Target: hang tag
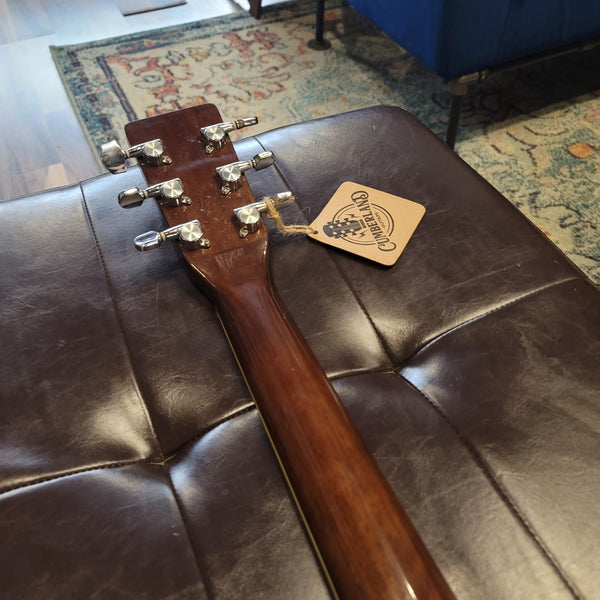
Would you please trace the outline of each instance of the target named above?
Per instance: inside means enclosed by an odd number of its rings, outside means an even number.
[[[393,265],[398,259],[425,213],[425,207],[410,200],[351,182],[343,182],[318,217],[310,225],[317,232],[308,235],[313,239],[387,266]]]

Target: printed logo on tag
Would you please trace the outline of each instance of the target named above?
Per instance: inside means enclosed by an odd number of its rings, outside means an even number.
[[[313,239],[388,266],[393,265],[402,253],[414,231],[425,213],[425,208],[421,205],[406,199],[351,182],[345,182],[337,190],[318,217],[310,225],[317,232],[308,236]]]

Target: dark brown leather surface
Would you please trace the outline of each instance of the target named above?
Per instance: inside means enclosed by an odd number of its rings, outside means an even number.
[[[377,108],[281,129],[236,143],[242,160],[263,148],[274,151],[278,167],[248,175],[256,196],[291,189],[299,201],[283,211],[286,220],[300,223],[316,215],[341,182],[349,179],[426,204],[427,213],[398,263],[389,269],[328,249],[300,236],[272,235],[272,266],[276,286],[459,600],[598,598],[600,523],[600,293],[503,198],[411,117],[399,109]],[[121,210],[114,199],[120,190],[143,183],[139,169],[125,175],[100,177],[77,186],[0,204],[2,328],[0,401],[0,598],[216,598],[322,599],[331,597],[211,304],[187,279],[174,246],[141,254],[132,247],[133,236],[163,224],[150,200],[137,210]]]

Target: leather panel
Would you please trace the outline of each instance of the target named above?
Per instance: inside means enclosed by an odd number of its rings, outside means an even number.
[[[559,566],[565,580],[585,597],[591,597],[600,586],[595,547],[600,535],[600,464],[598,460],[600,409],[598,402],[600,373],[597,367],[600,354],[600,306],[597,289],[579,280],[555,286],[454,330],[421,351],[401,373],[424,393],[440,410],[481,461],[496,483],[549,558]],[[495,340],[493,347],[481,342],[491,338]]]
[[[261,597],[323,600],[330,597],[328,589],[294,503],[290,495],[257,412],[253,410],[240,415],[216,428],[201,439],[189,445],[170,465],[173,483],[180,499],[197,555],[201,557],[215,589],[216,597],[224,600]]]
[[[156,465],[134,465],[120,468],[95,470],[25,487],[1,496],[0,545],[3,596],[33,600],[49,600],[69,598],[147,598],[203,600],[211,597],[204,584],[203,577],[188,543],[187,533],[163,467]]]
[[[409,382],[396,373],[363,375],[336,380],[335,386],[360,434],[377,461],[456,596],[462,600],[525,598],[571,598],[571,593],[540,550],[531,534],[521,523],[473,452],[434,404]],[[525,582],[535,581],[535,594]]]
[[[0,475],[2,488],[9,488],[50,476],[114,462],[133,462],[157,455],[152,429],[132,372],[119,321],[115,314],[102,267],[86,219],[79,186],[41,195],[23,201],[10,201],[1,204],[3,233],[0,240],[4,276],[0,279],[0,295],[2,299],[2,333],[5,341],[0,348],[0,379],[2,383],[0,410]]]

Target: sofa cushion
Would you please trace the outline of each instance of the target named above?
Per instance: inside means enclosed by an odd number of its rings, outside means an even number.
[[[290,188],[298,201],[281,211],[288,222],[305,222],[315,215],[342,181],[352,180],[424,203],[427,213],[397,264],[387,269],[304,239],[272,231],[272,271],[276,287],[334,385],[351,418],[458,598],[592,598],[600,585],[596,546],[600,533],[599,477],[600,297],[598,290],[501,196],[411,116],[398,108],[378,107],[280,129],[236,142],[242,160],[265,148],[276,153],[276,167],[247,175],[256,197]],[[20,598],[329,598],[328,588],[233,356],[207,298],[191,284],[174,247],[138,254],[131,241],[138,233],[163,226],[159,211],[151,202],[125,212],[115,201],[118,191],[144,182],[135,167],[122,176],[102,176],[77,186],[0,204],[3,328],[1,394],[0,558],[5,595]]]

